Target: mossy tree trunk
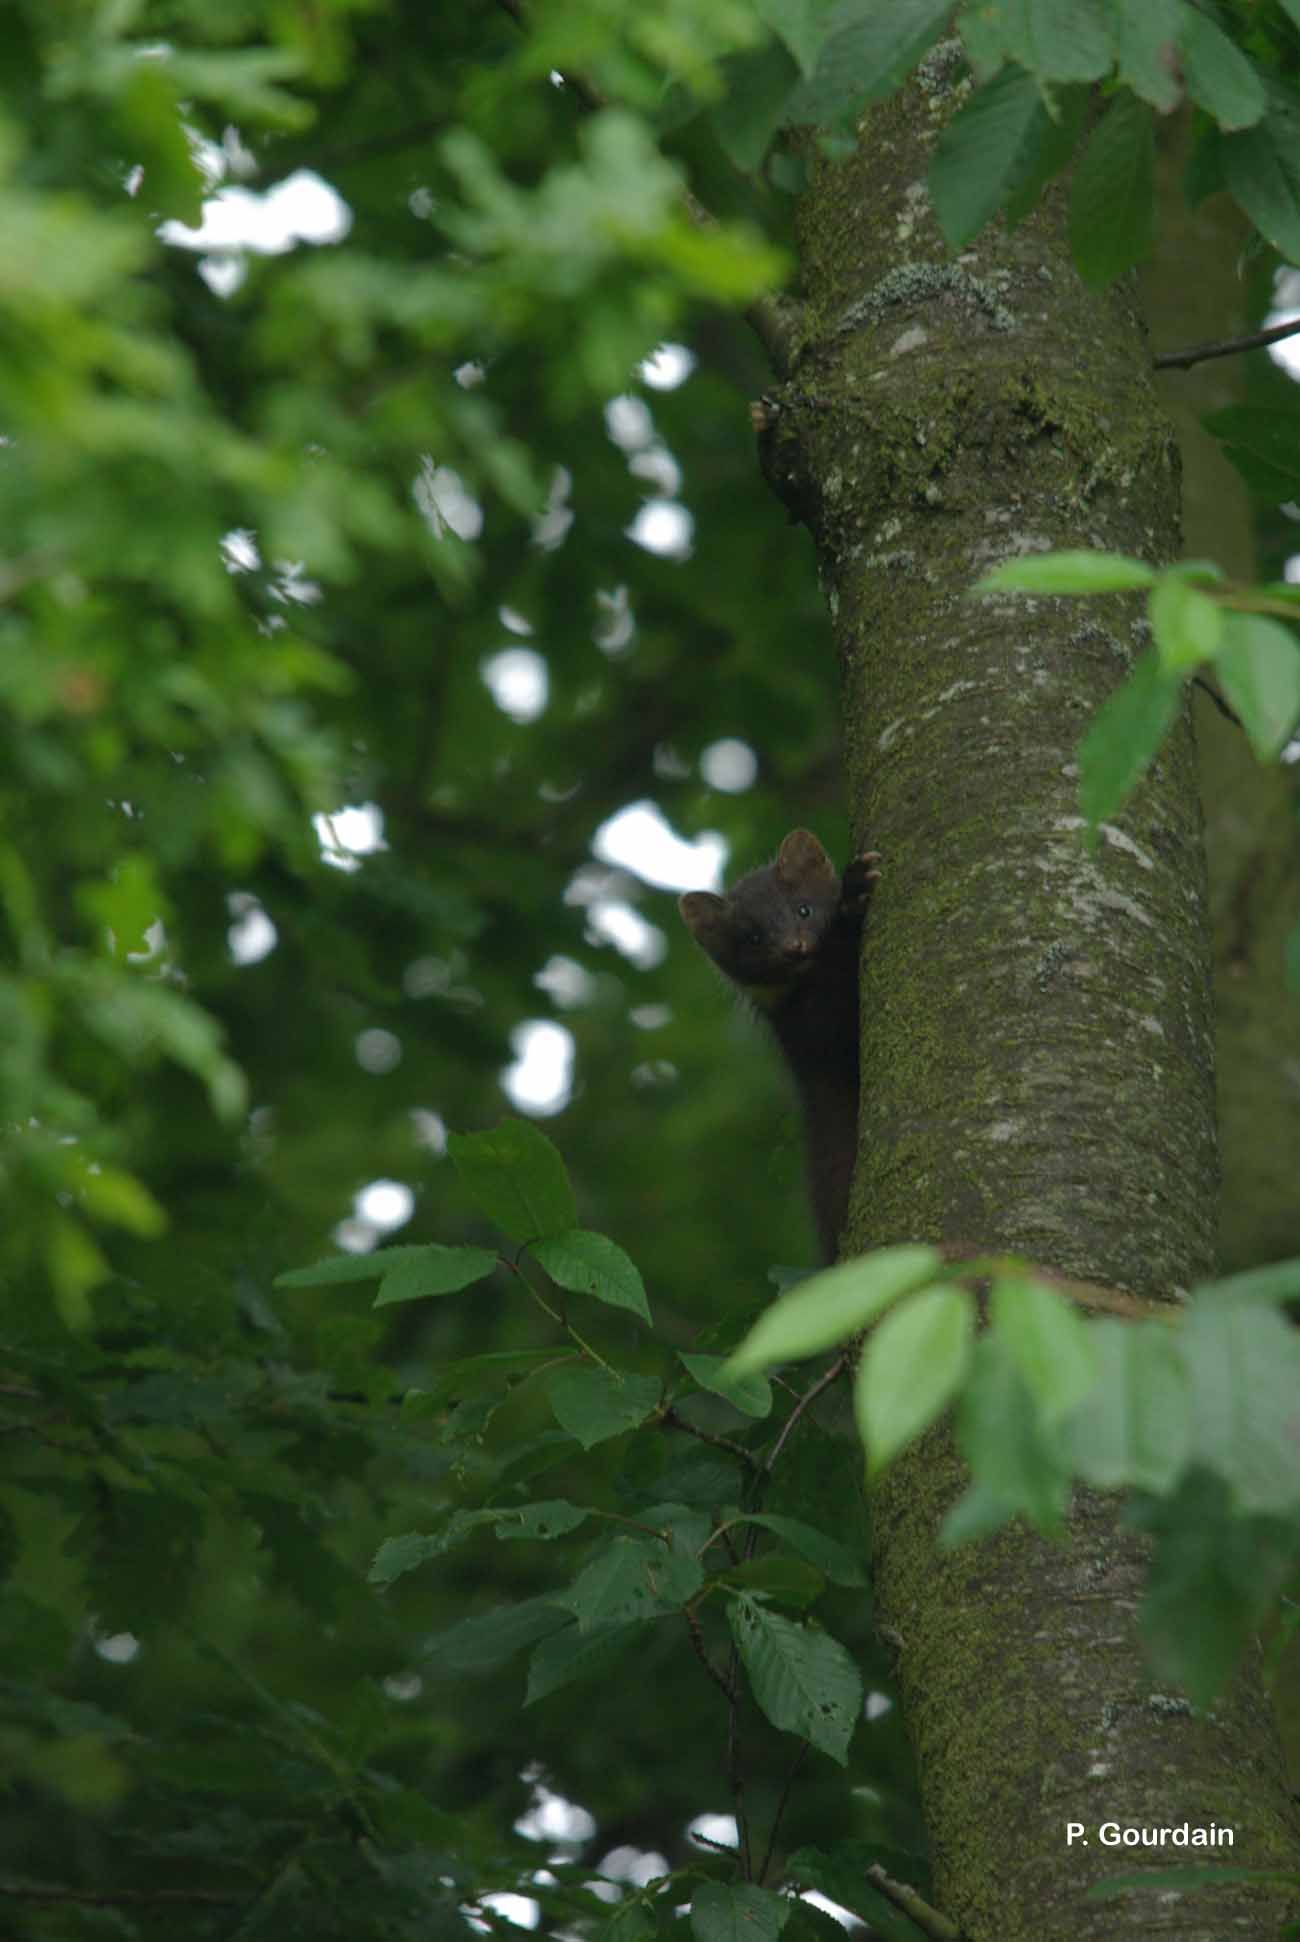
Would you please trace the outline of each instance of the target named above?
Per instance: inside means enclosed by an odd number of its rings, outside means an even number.
[[[1166,561],[1178,551],[1178,457],[1154,395],[1132,287],[1089,293],[1072,269],[1059,197],[1013,233],[995,224],[955,261],[946,252],[923,189],[931,144],[950,106],[941,57],[923,82],[869,115],[855,160],[819,169],[802,205],[802,303],[790,373],[765,416],[764,457],[774,484],[812,531],[841,650],[848,780],[855,838],[884,855],[863,970],[863,1113],[848,1241],[856,1249],[915,1238],[1014,1250],[1065,1273],[1167,1301],[1214,1267],[1217,1170],[1208,922],[1195,758],[1189,717],[1093,856],[1082,846],[1074,753],[1082,731],[1145,643],[1139,614],[1125,602],[970,600],[966,590],[995,561],[1023,551],[1090,545]],[[1277,1933],[1278,1903],[1259,1886],[1088,1903],[1087,1885],[1111,1873],[1201,1856],[1101,1846],[1099,1825],[1231,1827],[1236,1845],[1211,1858],[1246,1868],[1284,1865],[1288,1813],[1268,1711],[1251,1676],[1205,1719],[1145,1666],[1135,1623],[1145,1555],[1107,1498],[1078,1501],[1067,1547],[1050,1546],[1019,1527],[939,1557],[935,1534],[963,1479],[949,1436],[940,1430],[887,1476],[874,1501],[878,1615],[897,1657],[934,1851],[937,1902],[970,1942]]]

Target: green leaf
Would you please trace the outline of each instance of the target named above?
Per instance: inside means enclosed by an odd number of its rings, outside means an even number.
[[[424,1254],[425,1249],[419,1246],[398,1246],[367,1253],[338,1255],[307,1266],[286,1271],[276,1277],[272,1285],[278,1288],[341,1285],[383,1279],[401,1261]]]
[[[1256,1304],[1241,1306],[1209,1295],[1191,1301],[1179,1341],[1190,1384],[1191,1457],[1224,1479],[1242,1511],[1292,1515],[1300,1506],[1300,1336],[1274,1307]]]
[[[1124,4],[1117,9],[1117,61],[1118,79],[1163,116],[1173,112],[1183,97],[1176,65],[1170,58],[1185,11],[1178,0],[1136,0],[1136,4]]]
[[[574,1612],[583,1630],[612,1621],[626,1623],[678,1610],[699,1592],[705,1579],[700,1561],[675,1542],[619,1536],[600,1549],[567,1590],[557,1593],[553,1601]]]
[[[530,1250],[552,1280],[565,1289],[588,1294],[609,1305],[630,1310],[647,1323],[652,1322],[642,1278],[635,1264],[617,1244],[603,1234],[575,1228],[536,1242]]]
[[[443,1555],[481,1528],[495,1523],[499,1515],[496,1510],[486,1509],[477,1511],[460,1510],[452,1511],[437,1534],[406,1533],[401,1536],[384,1540],[380,1546],[368,1574],[368,1581],[384,1587],[433,1558]]]
[[[1128,677],[1097,711],[1078,749],[1080,807],[1091,832],[1119,810],[1154,758],[1179,709],[1182,695],[1182,679],[1165,672],[1154,649],[1140,656]]]
[[[935,1287],[911,1296],[883,1319],[866,1343],[854,1384],[855,1412],[871,1470],[877,1471],[939,1416],[958,1389],[969,1366],[974,1329],[974,1312],[970,1295],[957,1287]]]
[[[907,75],[942,32],[952,8],[945,0],[891,0],[887,6],[876,0],[839,0],[832,10],[814,74],[791,97],[789,119],[826,127],[856,112],[864,103],[887,96]]]
[[[517,1652],[558,1631],[571,1627],[571,1616],[547,1597],[534,1597],[473,1614],[428,1639],[422,1657],[434,1663],[440,1671],[451,1673],[491,1671],[508,1662]]]
[[[848,1747],[861,1712],[863,1695],[862,1679],[851,1656],[840,1643],[809,1623],[800,1624],[769,1611],[755,1598],[742,1592],[728,1602],[729,1624],[757,1702],[768,1719],[779,1729],[797,1734],[845,1766]]]
[[[1223,441],[1226,454],[1254,493],[1272,502],[1300,497],[1300,411],[1276,407],[1243,406],[1226,407],[1204,415],[1201,422],[1211,433]]]
[[[1267,762],[1277,758],[1290,740],[1300,716],[1300,645],[1286,625],[1262,615],[1229,613],[1224,616],[1223,641],[1215,660],[1215,671],[1226,696],[1239,717],[1258,759]]]
[[[495,1251],[471,1246],[451,1247],[433,1243],[410,1249],[403,1260],[393,1265],[383,1279],[373,1304],[376,1308],[431,1296],[455,1292],[487,1276],[499,1265]]]
[[[987,1332],[976,1342],[971,1375],[959,1403],[956,1423],[958,1444],[972,1471],[982,1516],[992,1508],[1000,1521],[1002,1512],[1023,1514],[1035,1527],[1050,1534],[1061,1530],[1069,1499],[1070,1475],[1063,1458],[1047,1437],[1026,1384],[1003,1341]],[[940,1541],[949,1545],[972,1508],[964,1499],[945,1522]]]
[[[724,1373],[729,1366],[726,1358],[714,1355],[679,1352],[678,1358],[699,1386],[721,1396],[743,1413],[759,1419],[770,1415],[773,1400],[771,1386],[762,1376],[756,1375],[732,1379]]]
[[[786,1923],[794,1905],[787,1897],[746,1882],[723,1883],[703,1881],[692,1889],[690,1927],[698,1942],[774,1942]]]
[[[799,76],[795,62],[784,47],[770,42],[766,47],[745,52],[727,63],[727,90],[712,112],[711,120],[721,147],[736,169],[745,174],[758,169],[769,146],[786,119],[787,104]]]
[[[1105,1316],[1088,1324],[1089,1342],[1097,1367],[1097,1383],[1065,1426],[1065,1448],[1083,1480],[1104,1491],[1134,1488],[1155,1493],[1169,1492],[1186,1463],[1191,1437],[1187,1376],[1173,1328],[1155,1320],[1133,1324]]]
[[[546,1500],[496,1512],[496,1534],[499,1540],[529,1539],[548,1541],[567,1534],[587,1520],[592,1511],[563,1500]]]
[[[1210,1282],[1198,1284],[1192,1291],[1192,1299],[1208,1298],[1236,1305],[1259,1301],[1274,1303],[1300,1298],[1300,1258],[1292,1258],[1245,1271]]]
[[[755,0],[755,13],[780,39],[789,50],[805,75],[814,73],[832,13],[832,0]]]
[[[1098,80],[1110,70],[1115,54],[1115,39],[1110,8],[1101,0],[1034,0],[1025,10],[1005,9],[1010,25],[1011,52],[1043,82],[1086,83]]]
[[[1048,1427],[1061,1420],[1088,1396],[1097,1379],[1097,1364],[1091,1343],[1089,1326],[1061,1294],[1030,1276],[1000,1276],[994,1283],[990,1299],[991,1326],[1001,1334]]]
[[[1150,110],[1126,92],[1115,98],[1090,138],[1073,176],[1070,225],[1072,253],[1081,277],[1093,287],[1104,287],[1148,255],[1154,234],[1154,143]]]
[[[1005,561],[982,578],[971,588],[972,595],[1006,591],[1019,591],[1050,595],[1091,594],[1137,590],[1152,587],[1158,577],[1153,569],[1138,559],[1100,551],[1066,550]]]
[[[1263,80],[1250,58],[1200,9],[1191,5],[1184,7],[1177,41],[1181,68],[1188,95],[1226,131],[1244,129],[1258,122],[1267,109],[1267,95]]]
[[[564,1629],[553,1633],[537,1646],[530,1661],[525,1704],[530,1705],[578,1679],[604,1677],[645,1635],[646,1627],[640,1623],[608,1622],[584,1631],[575,1621]]]
[[[1230,193],[1267,242],[1289,261],[1300,262],[1300,201],[1297,197],[1298,159],[1290,148],[1288,127],[1272,116],[1267,121],[1223,138],[1220,147],[1225,183]]]
[[[804,1280],[768,1308],[727,1361],[728,1379],[758,1371],[781,1361],[809,1356],[843,1341],[870,1322],[897,1298],[933,1280],[943,1267],[943,1258],[933,1247],[902,1245],[860,1256]]]
[[[931,162],[928,183],[937,218],[950,249],[957,250],[978,233],[1004,199],[1010,184],[1027,176],[1053,127],[1034,78],[1022,69],[1010,65],[986,85],[976,90],[942,131]]]
[[[768,1530],[780,1537],[834,1583],[849,1586],[861,1586],[869,1582],[865,1562],[838,1540],[798,1519],[772,1513],[752,1513],[739,1520]]]
[[[601,1369],[566,1367],[556,1372],[549,1385],[549,1397],[556,1420],[586,1449],[637,1426],[659,1407],[662,1391],[656,1378],[627,1374],[620,1377]]]
[[[551,1141],[534,1126],[519,1119],[507,1119],[490,1132],[451,1135],[447,1147],[463,1186],[480,1209],[514,1240],[527,1243],[562,1233],[576,1225],[576,1204],[562,1159]]]
[[[1150,592],[1148,610],[1154,638],[1162,669],[1166,672],[1180,674],[1196,667],[1215,654],[1223,633],[1224,613],[1219,605],[1180,575],[1172,573],[1161,577]]]

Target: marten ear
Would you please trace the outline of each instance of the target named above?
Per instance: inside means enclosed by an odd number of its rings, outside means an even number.
[[[778,877],[787,885],[823,886],[828,892],[838,885],[838,874],[828,854],[815,835],[804,829],[797,829],[786,836],[777,852],[776,867]]]
[[[694,937],[705,949],[709,949],[709,941],[721,935],[727,927],[727,907],[724,899],[713,893],[694,891],[681,895],[678,907],[684,921]]]

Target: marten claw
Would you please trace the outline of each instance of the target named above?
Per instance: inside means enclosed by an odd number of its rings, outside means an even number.
[[[863,852],[850,860],[843,874],[841,892],[841,902],[850,906],[864,904],[881,875],[880,869],[873,867],[881,862],[880,852]]]

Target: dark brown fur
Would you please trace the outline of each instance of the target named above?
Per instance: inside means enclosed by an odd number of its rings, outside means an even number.
[[[773,863],[740,879],[725,896],[690,891],[679,900],[682,915],[695,940],[769,1023],[794,1078],[805,1122],[810,1194],[825,1260],[834,1260],[856,1157],[859,1083],[858,979],[861,938],[866,909],[877,875],[874,852],[855,857],[841,878],[819,840],[803,829],[786,836]]]

